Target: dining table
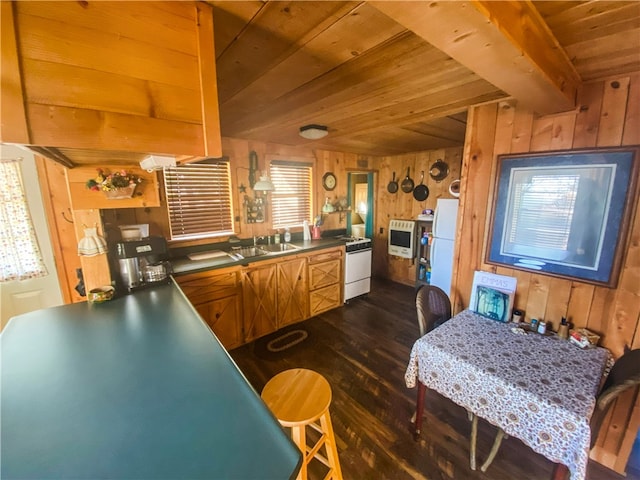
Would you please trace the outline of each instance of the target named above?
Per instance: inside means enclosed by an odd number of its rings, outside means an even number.
[[[590,446],[590,420],[602,379],[614,361],[606,348],[591,346],[583,349],[551,332],[541,334],[527,330],[513,323],[503,323],[482,316],[470,310],[464,310],[416,341],[412,348],[405,376],[406,387],[412,388],[418,385],[416,435],[421,430],[425,388],[432,389],[502,430],[506,434],[517,438],[536,452],[568,469],[572,480],[585,480]]]

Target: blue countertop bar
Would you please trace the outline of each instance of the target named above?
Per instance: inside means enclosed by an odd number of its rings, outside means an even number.
[[[6,479],[286,479],[295,477],[300,459],[300,453],[209,329],[201,320],[175,284],[167,284],[99,304],[81,303],[46,309],[14,317],[1,334],[1,449],[0,478]]]

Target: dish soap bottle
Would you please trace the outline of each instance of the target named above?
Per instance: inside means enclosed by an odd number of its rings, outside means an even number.
[[[284,239],[285,243],[287,243],[291,241],[291,235],[288,227],[287,229],[286,227],[284,235]]]

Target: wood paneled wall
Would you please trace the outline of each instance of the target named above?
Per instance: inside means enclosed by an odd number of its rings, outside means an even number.
[[[617,289],[613,289],[490,265],[483,263],[498,154],[640,144],[640,73],[629,76],[584,85],[580,90],[577,110],[563,114],[539,117],[511,102],[483,106],[472,109],[469,114],[462,170],[461,208],[458,219],[459,240],[457,244],[452,301],[456,312],[468,306],[474,270],[484,270],[517,277],[518,281],[515,304],[526,312],[526,318],[541,318],[552,322],[556,329],[561,317],[565,316],[577,327],[586,327],[602,334],[602,344],[611,350],[615,357],[620,357],[625,347],[640,348],[640,220],[637,201],[632,215],[630,237],[624,255],[622,271]],[[632,392],[619,400],[592,453],[594,459],[619,472],[623,472],[640,424],[637,392]]]
[[[415,272],[416,266],[413,260],[387,255],[388,226],[391,219],[414,219],[425,209],[435,209],[438,198],[454,198],[449,192],[449,186],[453,180],[460,179],[463,148],[454,147],[449,148],[396,156],[382,157],[376,164],[379,175],[379,181],[375,192],[376,206],[375,232],[374,237],[376,243],[374,247],[374,274],[386,277],[398,282],[410,285],[415,284]],[[396,193],[389,193],[387,187],[395,171],[396,179],[400,186],[407,175],[407,169],[416,186],[420,183],[421,172],[424,172],[424,182],[430,191],[426,201],[418,202],[411,193],[404,193],[400,187]],[[449,174],[442,182],[437,182],[430,177],[429,173],[431,165],[439,159],[443,160],[449,165]]]

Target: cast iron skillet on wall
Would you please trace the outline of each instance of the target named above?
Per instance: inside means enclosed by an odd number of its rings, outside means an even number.
[[[430,173],[431,178],[437,182],[441,182],[443,180],[448,176],[449,172],[449,167],[447,163],[440,159],[438,159],[435,163],[431,164]]]
[[[396,174],[394,170],[392,181],[390,181],[387,188],[389,193],[396,193],[398,190],[398,183],[395,177]]]
[[[421,180],[419,185],[414,188],[413,192],[414,199],[418,201],[423,201],[427,199],[429,194],[429,190],[427,186],[423,183],[424,181],[424,170],[421,173]]]
[[[404,180],[402,181],[401,188],[404,193],[410,193],[413,191],[414,187],[414,182],[410,177],[410,167],[408,167],[407,170],[407,174]]]

